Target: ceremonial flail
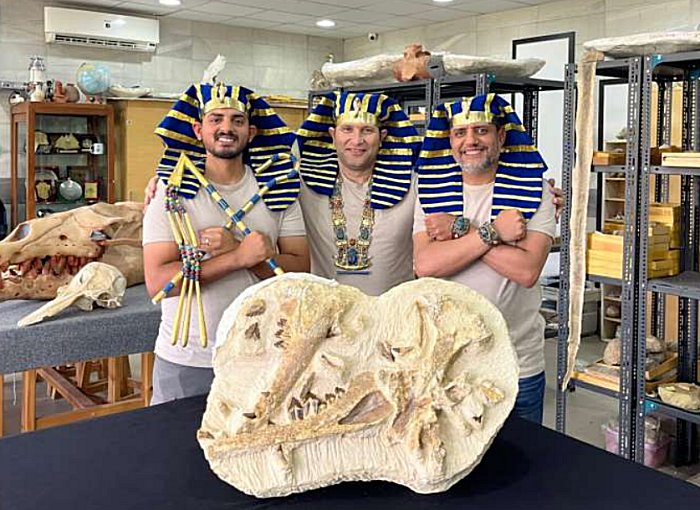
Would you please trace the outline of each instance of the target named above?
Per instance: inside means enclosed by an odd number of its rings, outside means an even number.
[[[204,252],[198,248],[199,240],[185,208],[181,203],[178,195],[181,182],[186,170],[190,171],[229,218],[225,228],[230,229],[235,226],[245,237],[252,232],[243,221],[244,216],[258,203],[265,194],[277,185],[295,178],[298,174],[298,160],[287,154],[275,154],[265,163],[255,169],[255,174],[260,174],[277,162],[284,159],[291,159],[296,166],[286,174],[271,179],[236,212],[229,205],[216,189],[197,168],[183,152],[180,157],[174,171],[170,175],[166,189],[166,209],[173,233],[179,248],[183,267],[152,300],[155,305],[184,279],[175,316],[172,343],[178,342],[181,323],[183,335],[183,346],[187,346],[191,313],[192,291],[194,287],[197,300],[201,343],[205,349],[207,345],[207,333],[204,319],[199,278],[201,271],[201,262]],[[273,259],[267,259],[266,263],[276,275],[285,273]]]
[[[207,347],[206,325],[201,298],[200,283],[201,267],[205,251],[199,249],[198,239],[186,207],[186,200],[195,198],[202,187],[226,214],[228,221],[226,228],[236,227],[245,236],[252,232],[242,219],[257,204],[262,202],[271,213],[281,213],[294,203],[299,193],[301,182],[295,167],[296,159],[289,155],[295,138],[294,134],[264,99],[245,87],[220,83],[195,83],[184,92],[154,131],[163,141],[165,148],[156,173],[166,186],[166,209],[175,240],[179,245],[182,268],[152,300],[156,304],[178,285],[182,286],[173,326],[173,345],[181,336],[186,347],[193,296],[197,297],[200,330],[203,348]],[[203,174],[208,153],[195,131],[195,126],[202,123],[206,114],[221,109],[234,109],[246,115],[251,128],[255,128],[254,136],[250,138],[241,156],[244,167],[252,169],[258,190],[236,213]],[[283,273],[274,260],[266,260],[275,274]]]

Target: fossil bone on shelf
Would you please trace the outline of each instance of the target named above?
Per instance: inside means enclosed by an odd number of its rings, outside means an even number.
[[[11,299],[52,299],[56,297],[58,288],[68,283],[88,263],[97,261],[114,266],[125,276],[128,286],[144,282],[142,249],[141,245],[142,233],[143,205],[134,201],[114,204],[101,203],[22,222],[0,244],[0,301]]]
[[[215,375],[198,438],[213,471],[221,478],[246,493],[261,497],[281,496],[352,480],[385,480],[402,484],[421,494],[444,491],[468,474],[478,463],[512,409],[517,394],[518,366],[505,321],[495,306],[478,293],[451,282],[427,278],[405,283],[378,297],[367,296],[355,288],[306,274],[289,274],[256,284],[238,297],[226,311],[218,328],[214,367]]]

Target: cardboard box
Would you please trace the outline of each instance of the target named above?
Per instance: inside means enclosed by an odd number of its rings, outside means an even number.
[[[662,154],[661,163],[663,166],[678,167],[683,167],[700,168],[700,152],[668,152]]]
[[[595,165],[600,165],[604,166],[611,165],[624,165],[626,162],[626,155],[624,152],[620,153],[607,152],[601,151],[596,151],[593,153],[592,164]]]

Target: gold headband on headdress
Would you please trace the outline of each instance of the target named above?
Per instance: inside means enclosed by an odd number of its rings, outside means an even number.
[[[475,124],[485,124],[494,123],[495,116],[490,110],[490,100],[486,101],[489,103],[485,105],[485,111],[471,111],[471,103],[473,98],[464,98],[461,103],[457,113],[451,114],[451,110],[448,108],[448,114],[450,118],[450,125],[453,129],[455,127],[467,126]]]
[[[336,126],[343,124],[368,124],[374,126],[378,126],[380,125],[378,114],[367,112],[367,103],[370,98],[369,95],[365,97],[364,101],[357,97],[354,98],[351,108],[336,116]]]
[[[196,85],[197,89],[197,94],[202,110],[202,116],[214,110],[222,108],[230,108],[235,109],[244,113],[248,112],[250,103],[245,103],[239,99],[239,87],[233,85],[231,94],[227,96],[227,89],[226,85],[222,83],[218,83],[212,87],[210,99],[206,100],[200,87]]]

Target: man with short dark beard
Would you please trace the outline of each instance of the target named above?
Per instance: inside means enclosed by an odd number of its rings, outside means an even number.
[[[419,201],[416,205],[414,220],[414,254],[416,274],[420,277],[429,276],[446,278],[465,285],[483,294],[499,308],[507,322],[520,365],[520,381],[515,413],[531,421],[542,422],[544,390],[544,321],[539,313],[541,294],[537,283],[555,235],[555,207],[550,198],[549,184],[543,180],[546,165],[513,109],[505,100],[493,93],[438,106],[432,116],[417,165]]]
[[[242,238],[221,227],[228,221],[217,205],[201,187],[193,175],[186,173],[178,196],[199,235],[199,249],[206,254],[202,260],[200,277],[205,323],[211,339],[206,347],[200,343],[197,308],[193,305],[187,346],[172,342],[179,286],[162,301],[162,316],[155,350],[156,356],[153,378],[153,404],[208,392],[213,378],[212,363],[213,341],[219,321],[226,307],[247,287],[273,274],[263,261],[273,256],[285,271],[309,271],[309,257],[301,211],[296,199],[299,191],[299,179],[282,184],[263,196],[262,200],[244,218],[252,233]],[[276,163],[267,171],[255,176],[252,170],[269,159],[273,154],[290,152],[294,135],[266,102],[244,87],[225,85],[198,84],[189,88],[155,130],[167,146],[157,171],[159,179],[155,196],[145,213],[143,234],[145,279],[150,296],[157,294],[181,268],[179,248],[173,236],[165,208],[165,187],[181,153],[189,157],[232,208],[239,209],[273,176],[286,173],[291,167],[289,160]]]

